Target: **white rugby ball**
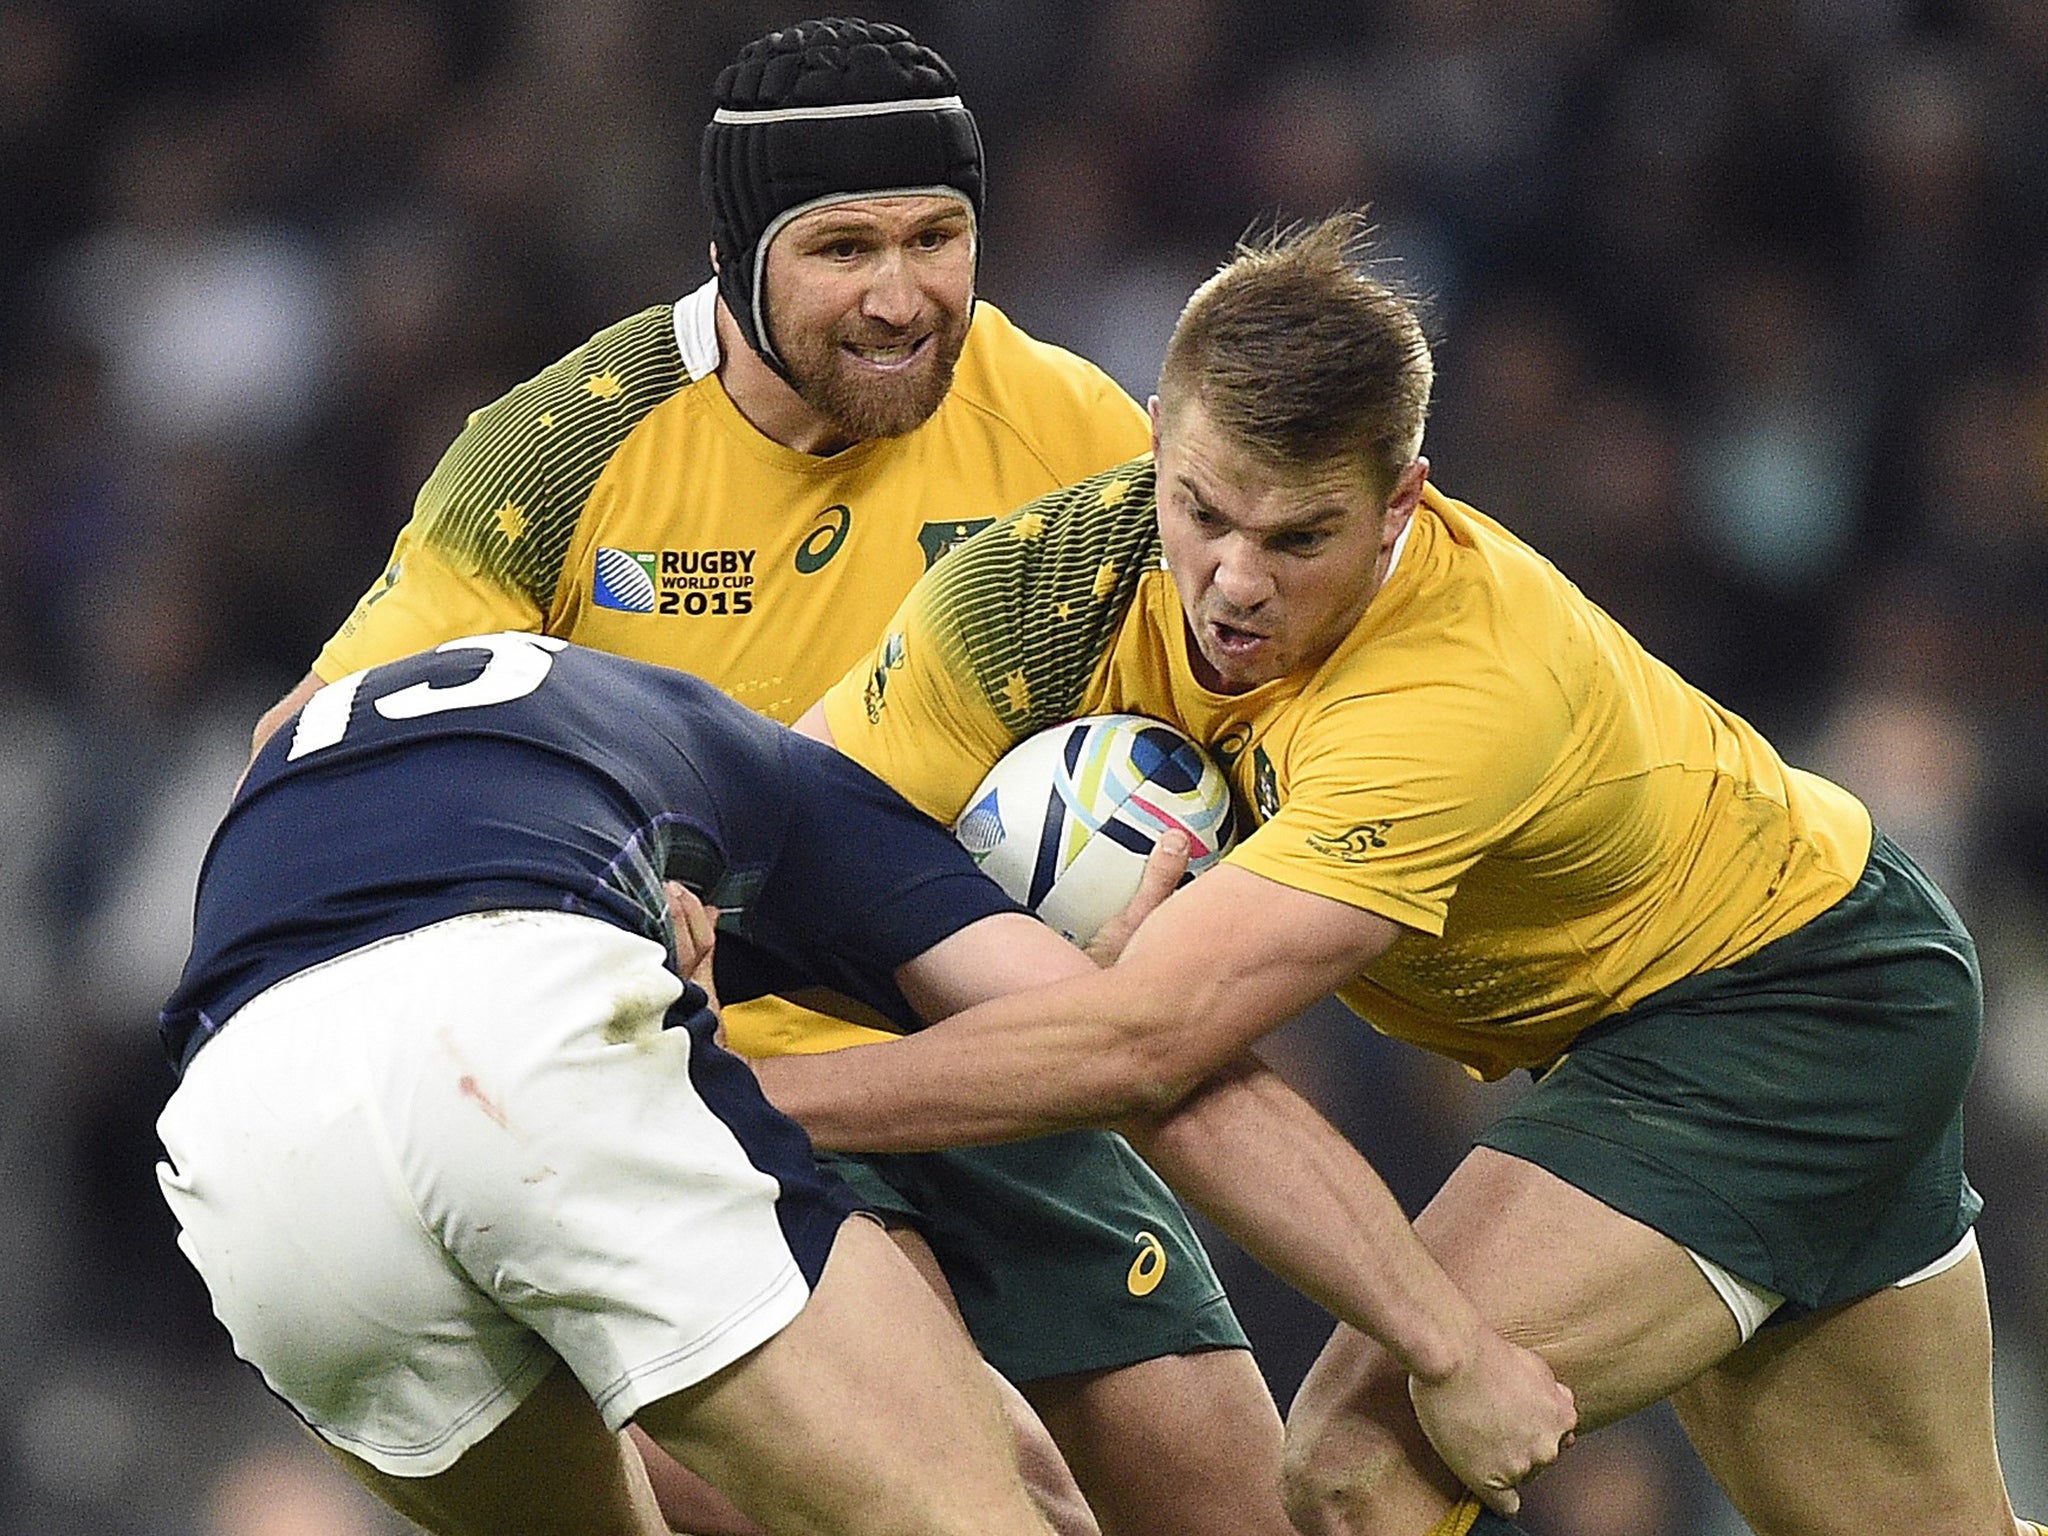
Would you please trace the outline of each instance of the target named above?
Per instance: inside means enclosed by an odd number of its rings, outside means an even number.
[[[1190,875],[1212,866],[1234,841],[1234,818],[1228,782],[1202,747],[1173,726],[1138,715],[1104,715],[1079,719],[1038,732],[1015,746],[997,762],[968,802],[954,829],[957,839],[1003,889],[1071,940],[1084,945],[1135,896],[1147,857],[1162,834],[1178,827],[1190,838]]]

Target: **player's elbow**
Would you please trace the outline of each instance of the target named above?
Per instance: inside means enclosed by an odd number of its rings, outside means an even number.
[[[1120,1022],[1115,1049],[1124,1115],[1138,1120],[1155,1119],[1172,1112],[1286,1015],[1274,1013],[1273,998],[1229,971],[1207,974],[1178,966],[1170,977],[1148,965],[1139,992],[1146,1002],[1140,1007],[1130,1007]],[[1127,974],[1136,981],[1140,967],[1132,966]]]
[[[1108,1058],[1113,1067],[1109,1074],[1108,1117],[1115,1121],[1156,1119],[1169,1113],[1180,1104],[1215,1070],[1217,1063],[1169,1019],[1147,1017],[1144,1021],[1133,1020],[1122,1030],[1118,1041]]]
[[[271,708],[258,718],[251,731],[250,755],[253,760],[288,716],[281,704]]]
[[[292,717],[321,688],[322,683],[317,674],[309,672],[290,691],[259,718],[252,729],[251,757],[252,761],[278,729]]]

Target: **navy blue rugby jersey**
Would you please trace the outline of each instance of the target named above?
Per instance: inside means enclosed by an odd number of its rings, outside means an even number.
[[[498,909],[559,910],[601,918],[675,949],[661,881],[677,878],[722,912],[718,975],[733,1001],[768,989],[828,985],[910,1028],[916,1023],[890,978],[895,968],[972,921],[1019,907],[978,871],[948,833],[848,759],[749,711],[691,675],[521,632],[466,638],[329,684],[264,745],[216,833],[200,873],[191,957],[161,1020],[164,1045],[178,1068],[252,996],[295,973],[375,941],[467,913]]]

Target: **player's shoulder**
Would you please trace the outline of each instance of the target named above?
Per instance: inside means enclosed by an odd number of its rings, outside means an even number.
[[[1160,568],[1153,466],[1148,455],[1040,497],[968,539],[928,572],[919,587],[925,636],[954,671],[970,675],[1013,725],[1048,724],[1077,712],[1089,680],[1129,614],[1147,574]]]
[[[676,305],[658,305],[618,321],[470,417],[423,489],[415,514],[429,541],[460,554],[463,565],[488,571],[504,585],[529,592],[544,608],[551,603],[559,568],[587,495],[611,459],[649,413],[691,382],[676,333]]]
[[[1043,460],[1056,478],[1064,482],[1143,451],[1149,440],[1149,426],[1141,406],[1101,368],[1073,351],[1032,336],[992,303],[979,299],[947,403],[955,410],[972,412],[1000,425]]]
[[[1013,410],[1025,415],[1053,415],[1063,411],[1091,411],[1118,404],[1127,413],[1142,417],[1142,409],[1103,369],[1076,352],[1033,336],[991,301],[978,299],[953,387],[984,408]]]
[[[1155,469],[1149,452],[1043,494],[1001,518],[958,547],[925,577],[935,588],[953,584],[956,576],[972,580],[975,572],[1003,571],[1024,590],[1069,597],[1085,589],[1098,600],[1134,581],[1138,573],[1159,563]]]
[[[1588,624],[1592,607],[1555,568],[1493,518],[1429,486],[1386,584],[1308,696],[1349,731],[1360,721],[1426,736],[1430,721],[1448,722],[1448,733],[1472,741],[1554,736],[1570,728],[1570,702],[1579,696],[1599,639]]]
[[[674,304],[660,304],[615,322],[472,416],[467,426],[500,430],[516,424],[583,433],[609,425],[628,428],[690,381],[677,336]]]
[[[1431,580],[1443,590],[1443,605],[1449,613],[1471,615],[1475,621],[1455,627],[1458,634],[1474,642],[1483,640],[1502,647],[1510,659],[1554,668],[1560,653],[1582,648],[1589,629],[1604,629],[1612,625],[1558,567],[1502,523],[1473,506],[1429,487],[1417,516],[1428,545]]]
[[[712,750],[701,766],[710,766],[737,753],[758,755],[789,732],[740,705],[704,678],[684,670],[548,636],[519,633],[482,638],[529,662],[527,673],[550,668],[558,683],[544,707],[548,716],[597,745],[606,742],[662,744],[691,753]],[[547,656],[539,668],[533,667],[525,647]]]
[[[1418,524],[1426,529],[1438,563],[1466,581],[1483,583],[1501,593],[1506,600],[1544,598],[1554,600],[1577,592],[1571,581],[1538,549],[1523,540],[1511,527],[1475,506],[1442,491],[1433,483],[1428,483],[1417,511]]]

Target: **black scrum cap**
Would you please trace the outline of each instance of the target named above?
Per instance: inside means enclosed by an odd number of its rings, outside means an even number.
[[[701,146],[701,184],[718,253],[720,292],[750,345],[778,372],[784,371],[768,334],[761,281],[767,247],[788,220],[812,208],[853,198],[912,193],[953,195],[967,202],[979,227],[984,197],[982,149],[974,118],[960,100],[956,78],[944,59],[897,26],[850,18],[800,22],[747,44],[716,80],[714,113]]]

